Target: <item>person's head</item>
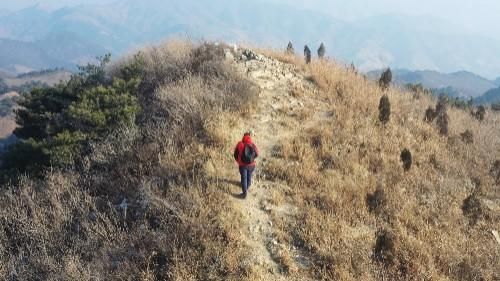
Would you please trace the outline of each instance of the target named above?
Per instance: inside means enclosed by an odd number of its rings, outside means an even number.
[[[245,132],[242,140],[245,143],[250,143],[251,141],[251,135],[252,135],[250,131],[246,131],[248,132]]]

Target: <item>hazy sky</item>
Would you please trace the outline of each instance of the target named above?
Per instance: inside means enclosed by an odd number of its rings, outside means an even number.
[[[285,3],[288,5],[317,10],[330,14],[338,18],[346,20],[353,20],[365,17],[394,13],[406,15],[429,15],[447,20],[464,27],[468,31],[485,34],[494,37],[500,37],[500,25],[495,23],[500,13],[500,1],[496,0],[476,0],[476,1],[464,0],[352,0],[266,0],[272,2]],[[105,3],[114,2],[117,0],[0,0],[0,8],[12,10],[20,9],[38,3],[45,7],[57,8],[69,5]],[[210,0],[200,0],[200,4],[206,4]]]
[[[464,27],[470,31],[483,33],[498,37],[497,31],[500,31],[500,25],[496,24],[500,13],[500,1],[496,0],[479,0],[475,1],[465,0],[379,0],[375,1],[371,0],[350,0],[348,5],[345,0],[273,0],[285,3],[294,3],[300,6],[316,9],[323,6],[322,10],[340,18],[355,19],[362,17],[392,13],[411,15],[427,15],[444,19]]]
[[[37,4],[40,4],[45,7],[58,8],[70,5],[87,4],[91,4],[104,3],[115,2],[112,0],[0,0],[0,8],[4,8],[10,10],[16,10],[20,9]]]

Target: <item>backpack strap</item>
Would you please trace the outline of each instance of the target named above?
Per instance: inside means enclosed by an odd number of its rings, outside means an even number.
[[[235,148],[233,155],[235,160],[238,161],[240,152],[239,151],[240,143],[238,143]]]

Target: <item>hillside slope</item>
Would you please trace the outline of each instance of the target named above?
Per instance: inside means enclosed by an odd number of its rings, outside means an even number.
[[[122,128],[100,143],[90,145],[90,152],[72,169],[48,171],[44,179],[23,178],[16,184],[3,186],[0,195],[0,218],[5,226],[0,232],[0,278],[40,276],[45,279],[170,280],[492,280],[499,279],[500,243],[495,236],[500,229],[500,164],[494,164],[500,157],[499,115],[488,111],[481,123],[467,112],[448,108],[448,135],[441,135],[436,124],[423,121],[427,107],[435,105],[436,100],[422,93],[412,94],[393,88],[384,93],[372,82],[327,60],[306,65],[301,58],[267,50],[233,52],[225,45],[168,43],[143,49],[142,81],[138,96],[143,110],[136,127]],[[254,183],[246,200],[239,199],[239,176],[231,152],[244,131],[254,131],[254,140],[261,150]],[[379,100],[386,93],[391,103],[390,121],[384,126],[378,120]],[[111,77],[121,77],[120,70],[135,65],[133,56],[116,63],[108,72]],[[406,148],[412,153],[412,167],[405,170],[400,160],[401,151]]]
[[[339,280],[418,279],[431,275],[437,279],[498,278],[499,274],[494,265],[499,261],[498,251],[492,250],[500,247],[491,231],[499,228],[500,193],[497,185],[488,173],[493,162],[500,157],[498,149],[499,143],[494,129],[499,116],[491,113],[486,122],[480,123],[462,111],[450,109],[450,133],[448,137],[440,137],[437,130],[423,121],[424,109],[433,102],[431,97],[423,96],[415,99],[412,94],[392,90],[388,93],[392,106],[391,123],[385,128],[376,122],[378,101],[381,93],[376,86],[349,72],[327,62],[317,62],[309,67],[294,58],[289,58],[277,57],[294,63],[290,65],[264,58],[243,63],[244,72],[261,86],[259,106],[252,116],[241,121],[231,135],[236,136],[247,128],[254,128],[257,144],[261,143],[264,149],[258,183],[249,201],[240,204],[250,228],[264,229],[257,239],[278,262],[288,277]],[[404,172],[399,161],[399,154],[403,148],[409,148],[413,155],[414,165],[410,172]],[[474,144],[464,144],[459,137],[466,129],[472,131]],[[467,205],[469,201],[478,202],[472,214]],[[261,214],[256,207],[267,212],[267,216]],[[265,225],[269,218],[273,228]],[[470,260],[463,260],[462,255],[469,256]],[[233,137],[229,143],[235,143],[237,139]],[[474,237],[475,243],[466,237]]]
[[[496,103],[500,102],[500,88],[495,88],[488,91],[482,95],[474,99],[474,102],[477,104],[489,104]]]

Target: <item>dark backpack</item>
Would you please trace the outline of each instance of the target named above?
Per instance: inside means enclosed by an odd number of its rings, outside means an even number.
[[[246,164],[250,164],[253,163],[256,155],[255,147],[251,144],[245,144],[244,146],[243,153],[241,158],[242,162]]]

